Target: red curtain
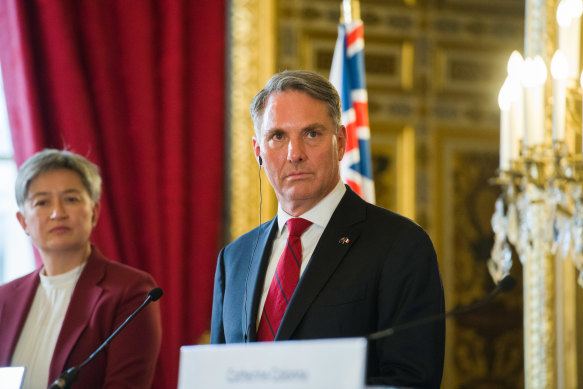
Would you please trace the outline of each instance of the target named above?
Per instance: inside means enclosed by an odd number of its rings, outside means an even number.
[[[49,147],[66,148],[86,156],[100,166],[104,181],[101,218],[92,239],[109,258],[151,272],[165,292],[161,301],[164,337],[154,388],[177,388],[179,346],[194,344],[209,327],[214,267],[221,238],[224,138],[224,100],[225,0],[175,0],[171,1],[119,0],[102,1],[86,0],[3,0],[0,4],[0,58],[16,159],[19,164],[36,151]]]

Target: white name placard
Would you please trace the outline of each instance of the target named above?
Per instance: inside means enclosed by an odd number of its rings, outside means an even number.
[[[366,359],[367,341],[363,338],[346,338],[342,339],[298,341],[262,342],[217,345],[187,346],[181,347],[178,389],[300,389],[360,389],[365,387]]]
[[[25,367],[21,366],[16,367],[0,367],[0,388],[5,389],[20,389],[23,382],[25,371]]]

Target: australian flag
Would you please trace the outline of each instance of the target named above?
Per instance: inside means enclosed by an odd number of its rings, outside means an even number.
[[[330,80],[340,94],[342,105],[342,122],[347,130],[347,142],[346,151],[341,162],[341,176],[344,182],[364,199],[374,204],[375,197],[370,148],[370,133],[368,111],[368,99],[365,81],[364,58],[364,41],[363,24],[361,20],[354,20],[348,23],[340,24],[338,28],[338,37],[333,58],[330,76]]]

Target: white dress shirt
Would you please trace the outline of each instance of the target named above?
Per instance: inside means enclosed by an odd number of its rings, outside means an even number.
[[[12,366],[26,366],[23,389],[32,389],[47,388],[49,370],[54,350],[74,288],[83,269],[85,263],[66,273],[50,277],[43,274],[44,270],[40,272],[40,284],[37,290],[24,326],[21,332],[11,362]]]

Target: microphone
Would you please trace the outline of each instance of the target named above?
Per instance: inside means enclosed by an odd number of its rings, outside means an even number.
[[[449,311],[395,326],[387,329],[372,333],[366,337],[369,340],[377,340],[394,334],[394,333],[409,329],[424,325],[474,310],[483,306],[490,302],[495,296],[501,292],[506,292],[511,290],[514,288],[516,281],[512,276],[508,275],[497,283],[495,288],[484,298],[467,305],[457,307]]]
[[[145,300],[101,345],[82,363],[78,366],[72,367],[61,373],[58,379],[51,384],[48,389],[69,389],[71,384],[76,380],[82,368],[84,368],[99,352],[103,350],[130,321],[152,301],[157,301],[162,296],[163,292],[160,287],[155,287],[148,292],[148,296]]]

